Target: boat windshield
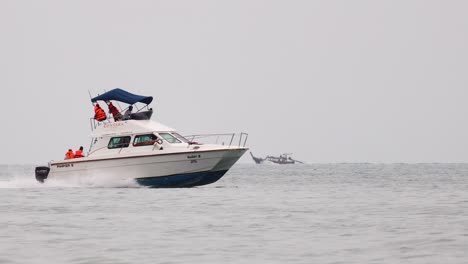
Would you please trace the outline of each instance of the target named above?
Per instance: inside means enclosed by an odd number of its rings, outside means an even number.
[[[190,141],[178,133],[173,132],[172,135],[174,136],[181,141],[185,143],[189,143]]]
[[[160,136],[169,143],[182,143],[181,141],[169,133],[159,133]]]

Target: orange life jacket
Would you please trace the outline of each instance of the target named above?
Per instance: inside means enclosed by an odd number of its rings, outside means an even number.
[[[66,159],[73,159],[74,157],[73,151],[68,151],[66,154]]]
[[[108,106],[109,108],[109,112],[114,115],[115,115],[120,112],[119,111],[111,102],[110,102]]]
[[[82,153],[82,150],[76,150],[74,157],[77,158],[79,158],[84,157]]]
[[[115,121],[119,121],[123,119],[123,117],[119,111],[112,103],[111,101],[108,105],[109,109],[109,114],[110,112],[113,116]]]
[[[97,106],[95,106],[95,119],[99,121],[102,121],[106,119],[106,115],[103,109]]]

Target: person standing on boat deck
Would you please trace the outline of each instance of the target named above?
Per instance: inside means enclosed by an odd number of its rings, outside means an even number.
[[[122,119],[122,115],[119,111],[112,103],[113,102],[109,102],[108,104],[109,112],[110,113],[113,115],[114,119],[114,121],[121,121]]]
[[[83,148],[81,145],[78,151],[77,149],[74,155],[74,158],[80,158],[84,157],[83,154]]]
[[[73,159],[75,157],[73,152],[72,149],[69,149],[65,156],[66,161],[68,159]]]
[[[130,105],[124,114],[123,119],[123,120],[127,120],[131,119],[132,109],[133,111],[133,107],[134,106]]]
[[[95,113],[95,119],[98,121],[102,121],[106,120],[106,115],[104,111],[97,102],[94,109]]]

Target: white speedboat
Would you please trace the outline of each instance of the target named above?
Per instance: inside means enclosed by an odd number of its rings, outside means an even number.
[[[182,136],[174,129],[155,121],[150,120],[152,112],[147,106],[152,101],[152,97],[137,96],[119,89],[115,89],[92,99],[92,103],[100,100],[107,101],[119,101],[132,105],[138,102],[146,103],[146,109],[142,108],[139,112],[132,114],[132,119],[120,121],[109,120],[98,122],[92,118],[92,140],[88,155],[84,157],[64,160],[51,161],[47,167],[36,167],[36,179],[42,183],[52,179],[74,181],[91,176],[100,178],[100,175],[120,181],[133,180],[140,185],[159,188],[180,187],[191,187],[209,184],[217,181],[227,172],[248,149],[245,145],[248,137],[247,133],[230,134]],[[216,140],[216,142],[204,142],[208,139]]]

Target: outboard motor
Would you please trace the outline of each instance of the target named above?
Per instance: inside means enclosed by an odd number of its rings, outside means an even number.
[[[45,179],[47,179],[50,169],[49,167],[42,166],[40,167],[36,167],[35,170],[35,176],[37,181],[43,183]]]

